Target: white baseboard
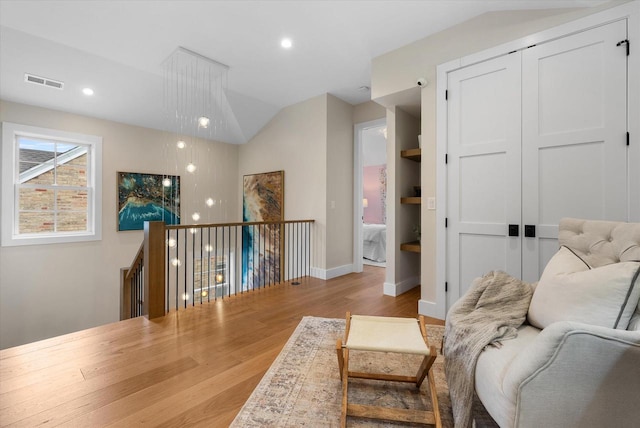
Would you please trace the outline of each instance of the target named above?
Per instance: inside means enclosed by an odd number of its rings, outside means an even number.
[[[354,264],[349,264],[329,269],[323,269],[319,268],[311,267],[310,272],[310,276],[321,279],[326,280],[332,279],[341,276],[354,272]]]
[[[437,304],[436,302],[429,301],[421,299],[418,302],[418,314],[423,315],[430,317],[440,319],[444,319],[441,308]]]
[[[385,282],[384,287],[383,294],[396,297],[414,288],[420,284],[420,277],[416,276],[417,277],[412,277],[402,281],[396,284]]]

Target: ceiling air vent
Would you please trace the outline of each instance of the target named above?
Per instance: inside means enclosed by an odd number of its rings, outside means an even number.
[[[25,73],[25,82],[27,82],[63,90],[64,86],[63,82],[47,78],[41,77],[27,73]]]

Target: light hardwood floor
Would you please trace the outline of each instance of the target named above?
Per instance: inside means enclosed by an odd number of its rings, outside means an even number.
[[[303,316],[342,318],[347,310],[360,314],[415,317],[417,313],[419,287],[396,298],[382,295],[384,269],[366,266],[363,274],[348,275],[328,281],[305,278],[299,286],[284,284],[184,310],[153,321],[140,317],[0,351],[0,426],[74,426],[78,427],[188,426],[227,427],[278,354]],[[427,322],[443,324],[437,320],[428,318]]]

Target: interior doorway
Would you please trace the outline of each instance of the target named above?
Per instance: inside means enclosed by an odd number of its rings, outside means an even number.
[[[354,272],[362,272],[363,264],[386,267],[386,195],[387,183],[386,168],[387,164],[386,131],[386,119],[380,119],[355,125],[354,166]]]

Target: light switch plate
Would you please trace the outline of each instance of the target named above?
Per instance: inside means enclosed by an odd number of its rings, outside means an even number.
[[[428,197],[427,200],[427,209],[430,210],[435,210],[436,208],[436,204],[435,197]]]

